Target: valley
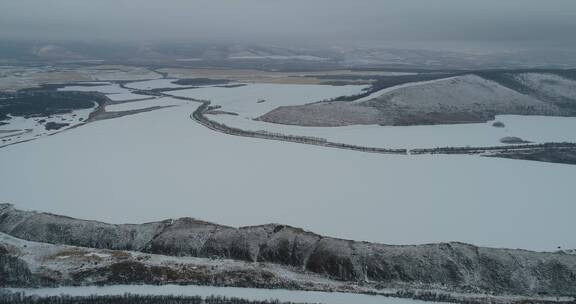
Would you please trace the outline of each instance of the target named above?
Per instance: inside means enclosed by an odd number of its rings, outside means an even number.
[[[491,294],[489,302],[548,301],[547,295],[565,296],[543,284],[546,294],[524,286],[537,278],[510,268],[515,283],[467,277],[466,272],[491,273],[496,265],[509,265],[509,261],[477,260],[473,271],[455,258],[476,251],[497,259],[510,254],[527,261],[523,268],[536,266],[539,273],[567,266],[561,289],[565,293],[571,281],[573,214],[570,193],[574,162],[576,118],[572,117],[572,79],[558,71],[522,72],[513,78],[515,85],[496,78],[518,72],[483,73],[354,71],[278,72],[180,70],[177,75],[162,69],[152,69],[141,76],[115,75],[113,79],[44,82],[46,75],[30,80],[26,88],[7,91],[0,101],[11,105],[26,92],[33,98],[77,96],[92,106],[55,109],[41,105],[25,115],[8,110],[0,128],[3,142],[0,148],[0,201],[13,203],[17,209],[38,210],[100,222],[84,221],[20,211],[4,204],[2,243],[25,262],[34,278],[20,281],[42,285],[191,284],[364,293],[442,301],[486,303],[485,293]],[[138,243],[122,243],[113,230],[127,222],[143,224],[145,236],[134,236]],[[261,253],[262,245],[283,234],[272,255]],[[430,114],[440,110],[446,113],[467,113],[460,122]],[[309,252],[302,247],[310,237],[327,243]],[[159,226],[173,226],[180,230],[162,239]],[[312,251],[320,249],[323,263],[314,264]],[[415,118],[409,123],[385,123],[386,119]],[[176,246],[169,243],[189,233],[193,236]],[[437,259],[456,266],[435,268]],[[431,263],[429,267],[409,268],[414,263]],[[56,130],[49,127],[50,122],[66,124]],[[373,271],[363,269],[364,262],[374,263]],[[285,251],[290,243],[296,246],[289,257]],[[8,257],[10,267],[23,264]],[[276,121],[276,116],[296,121]],[[410,114],[416,110],[424,120]],[[533,261],[551,261],[542,266]],[[516,229],[508,229],[512,218]],[[179,218],[192,215],[198,219]]]

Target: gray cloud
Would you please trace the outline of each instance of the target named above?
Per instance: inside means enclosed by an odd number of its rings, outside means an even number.
[[[321,0],[96,0],[0,0],[0,37],[18,38],[132,40],[189,40],[248,42],[348,44],[384,44],[393,41],[450,41],[520,43],[567,45],[576,44],[574,36],[576,29],[576,1],[568,0]]]

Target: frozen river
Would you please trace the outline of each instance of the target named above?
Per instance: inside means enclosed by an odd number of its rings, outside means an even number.
[[[233,226],[281,223],[300,227],[329,236],[394,244],[411,244],[448,241],[460,241],[487,246],[548,250],[576,247],[573,232],[576,228],[573,216],[576,212],[572,191],[576,170],[573,166],[472,156],[429,155],[411,156],[371,154],[290,143],[231,136],[212,131],[192,121],[188,115],[198,106],[194,103],[110,120],[99,121],[52,136],[0,149],[0,201],[13,203],[18,207],[116,223],[134,223],[188,216]]]
[[[188,216],[227,225],[238,226],[280,223],[300,227],[328,236],[392,244],[414,244],[450,241],[460,241],[485,246],[551,251],[561,248],[576,248],[573,192],[576,170],[575,166],[460,155],[430,155],[412,156],[372,154],[291,143],[233,136],[212,131],[191,120],[190,115],[199,105],[166,97],[144,101],[145,105],[161,104],[178,106],[110,120],[99,121],[55,135],[0,149],[0,202],[14,203],[17,207],[115,223],[136,223]],[[377,128],[373,126],[339,128],[323,128],[324,135],[332,140],[359,143],[402,143],[411,138],[420,143],[449,143],[466,137],[455,130],[478,130],[467,134],[474,144],[481,140],[492,143],[502,136],[491,132],[526,135],[526,139],[570,139],[574,134],[574,118],[499,116],[508,127],[499,130],[487,124],[443,126]],[[214,97],[213,102],[240,114],[238,119],[259,115],[276,106],[316,100],[349,93],[362,87],[256,85],[234,88],[207,88],[176,91],[183,95],[199,98]],[[115,107],[136,107],[137,102]],[[105,87],[110,92],[116,92],[117,88]],[[232,92],[245,92],[240,97]],[[157,83],[146,82],[147,87]]]

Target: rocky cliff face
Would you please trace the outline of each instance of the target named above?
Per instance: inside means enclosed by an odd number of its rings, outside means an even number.
[[[450,243],[404,246],[395,246],[345,240],[325,237],[296,228],[275,224],[237,228],[228,227],[188,218],[136,225],[115,225],[75,219],[51,214],[21,211],[3,203],[0,207],[0,231],[21,239],[48,243],[121,250],[130,250],[175,256],[218,257],[253,262],[267,262],[296,267],[334,279],[346,281],[388,284],[407,284],[448,287],[458,291],[504,293],[523,295],[545,294],[550,295],[576,295],[576,255],[561,253],[542,253],[519,250],[484,248],[461,243]]]

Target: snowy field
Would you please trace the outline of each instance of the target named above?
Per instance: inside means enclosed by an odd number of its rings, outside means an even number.
[[[496,128],[492,126],[494,121],[483,123],[422,126],[394,126],[362,125],[338,127],[305,127],[289,125],[284,125],[246,119],[239,116],[225,115],[207,115],[211,119],[238,128],[254,131],[264,130],[269,132],[305,136],[321,137],[333,142],[352,144],[371,147],[392,148],[422,148],[480,146],[495,146],[506,145],[499,141],[504,137],[511,136],[518,137],[535,143],[556,142],[576,142],[576,118],[566,117],[503,115],[497,116],[495,120],[505,124],[505,128]]]
[[[121,81],[130,80],[134,81],[139,80],[155,79],[163,77],[160,74],[142,67],[136,67],[116,65],[108,66],[102,65],[100,66],[71,68],[53,67],[54,66],[34,67],[0,66],[0,90],[13,90],[39,86],[43,84],[57,84],[81,81]]]
[[[16,143],[23,142],[41,137],[50,135],[61,131],[67,128],[73,127],[84,122],[89,117],[90,113],[94,111],[96,104],[94,104],[94,108],[71,111],[71,113],[57,114],[46,117],[33,117],[27,119],[23,117],[12,117],[8,120],[4,121],[5,125],[0,125],[0,148],[4,146]],[[57,130],[46,130],[46,124],[51,122],[60,124],[64,123],[68,125]]]
[[[191,104],[91,123],[85,126],[33,141],[0,149],[0,201],[13,203],[18,207],[116,223],[138,223],[169,218],[188,216],[233,226],[282,223],[304,228],[322,234],[350,239],[396,244],[412,244],[446,241],[460,241],[487,246],[556,251],[557,246],[576,248],[573,194],[572,190],[576,172],[573,166],[472,156],[402,156],[371,154],[290,143],[231,136],[209,130],[192,121],[188,116],[198,105]]]
[[[143,109],[158,106],[177,106],[182,105],[188,103],[188,102],[184,100],[180,100],[172,98],[153,98],[155,99],[146,100],[131,102],[127,102],[119,104],[110,105],[106,105],[105,109],[108,112],[126,111]]]
[[[450,80],[456,78],[454,77],[446,77],[448,78],[444,78],[433,80],[425,81],[411,82],[403,84],[390,87],[374,92],[371,94],[353,101],[355,103],[359,103],[373,99],[381,96],[385,94],[399,89],[406,88],[423,85],[433,84],[439,82]]]
[[[57,90],[62,91],[70,91],[93,92],[97,92],[104,93],[109,98],[113,101],[125,101],[130,100],[141,99],[149,97],[144,95],[134,94],[131,90],[120,87],[118,84],[113,84],[110,83],[99,86],[68,86]]]
[[[168,93],[172,95],[187,97],[204,100],[211,100],[213,105],[218,105],[222,106],[222,110],[238,113],[241,117],[251,119],[256,118],[280,106],[299,105],[329,99],[340,96],[354,95],[359,93],[368,86],[362,85],[332,86],[324,85],[272,84],[249,84],[244,86],[232,88],[216,87],[211,87],[173,91]]]
[[[290,290],[223,287],[201,286],[189,285],[185,286],[177,285],[165,285],[161,286],[151,285],[114,285],[112,286],[98,287],[94,286],[80,287],[62,287],[56,288],[22,289],[11,288],[10,291],[19,292],[24,292],[28,295],[47,296],[69,295],[74,296],[101,295],[123,295],[127,293],[142,295],[187,296],[199,296],[203,297],[220,296],[231,298],[239,298],[254,301],[279,300],[281,302],[304,303],[347,304],[355,303],[370,304],[406,304],[429,303],[423,301],[408,299],[392,298],[380,296],[331,292],[298,291]]]

